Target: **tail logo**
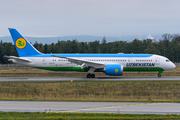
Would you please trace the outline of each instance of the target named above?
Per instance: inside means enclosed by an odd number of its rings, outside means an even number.
[[[22,49],[26,47],[26,40],[23,38],[18,38],[15,43],[16,47],[20,49]]]

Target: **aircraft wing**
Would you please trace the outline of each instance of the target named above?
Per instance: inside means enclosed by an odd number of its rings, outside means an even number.
[[[60,56],[52,55],[53,57],[64,58],[68,60],[69,62],[74,63],[81,66],[82,68],[89,67],[93,67],[97,69],[100,69],[104,67],[106,65],[104,63],[92,61],[88,61],[83,59],[73,58]]]
[[[4,57],[12,59],[18,60],[26,62],[30,62],[32,61],[24,58],[20,58],[15,56],[4,56]]]

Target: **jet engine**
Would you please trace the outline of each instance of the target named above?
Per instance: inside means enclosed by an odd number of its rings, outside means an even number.
[[[103,68],[103,72],[107,75],[115,76],[119,76],[123,75],[123,66],[119,64],[110,64],[112,65],[107,65]]]

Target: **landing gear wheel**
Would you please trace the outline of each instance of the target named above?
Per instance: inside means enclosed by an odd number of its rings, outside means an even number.
[[[161,74],[158,74],[159,79],[161,76]]]
[[[91,78],[91,74],[87,74],[87,78]]]
[[[91,78],[95,78],[95,74],[91,74]]]
[[[87,78],[95,78],[95,74],[87,74]]]

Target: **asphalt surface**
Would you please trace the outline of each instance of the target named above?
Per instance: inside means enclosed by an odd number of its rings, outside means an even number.
[[[70,80],[77,81],[178,81],[180,80],[180,76],[170,76],[166,77],[168,76],[163,76],[160,78],[156,77],[152,77],[148,76],[150,77],[144,76],[146,77],[101,77],[93,78],[77,77],[0,77],[0,82],[5,82],[5,81],[9,82],[10,81],[72,81]]]
[[[123,113],[142,114],[180,114],[180,103],[151,103],[131,102],[53,102],[35,101],[0,101],[0,111],[4,111],[8,112],[9,111],[28,112],[45,112],[46,109],[48,113],[50,108],[50,112],[81,112],[100,113]]]

